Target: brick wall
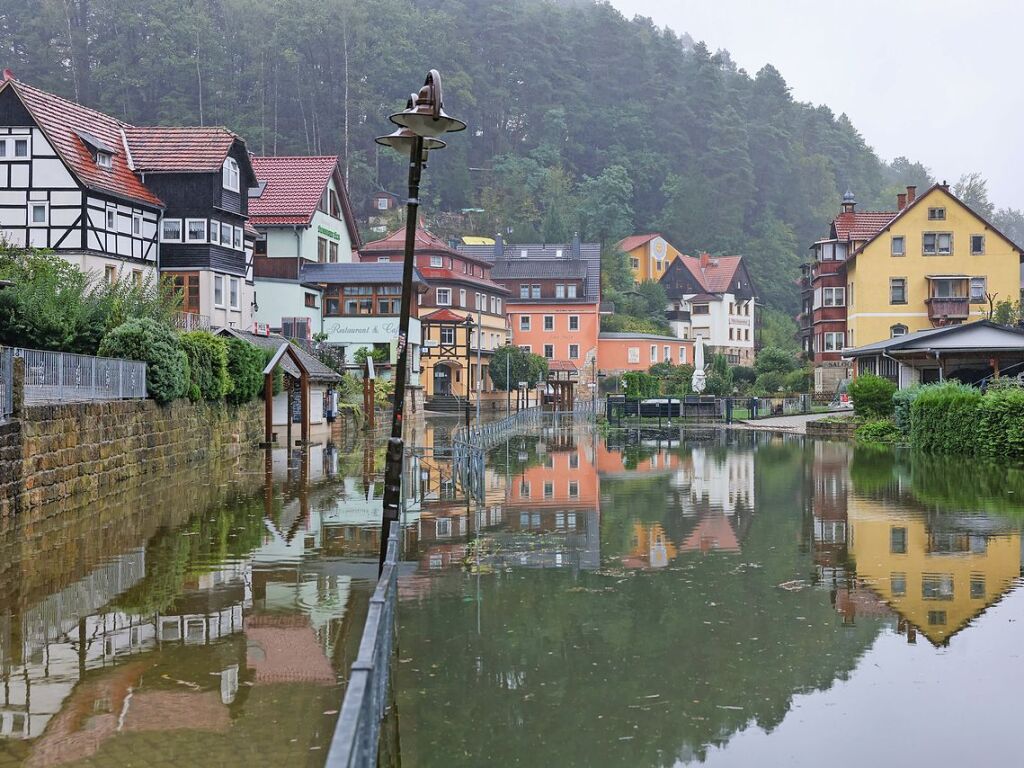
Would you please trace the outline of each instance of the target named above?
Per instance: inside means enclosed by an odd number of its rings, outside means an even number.
[[[263,432],[263,401],[255,401],[240,407],[182,401],[163,406],[149,400],[67,404],[22,407],[19,420],[0,425],[0,518],[66,499],[73,506],[84,506],[111,489],[156,473],[167,473],[195,464],[236,457],[258,444]]]

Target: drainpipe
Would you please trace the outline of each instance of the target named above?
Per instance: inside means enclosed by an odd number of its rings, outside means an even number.
[[[940,383],[944,381],[944,373],[942,365],[939,351],[935,350],[933,353],[937,362],[939,366],[939,381]]]
[[[901,373],[902,365],[900,362],[883,351],[881,356],[892,361],[896,364],[897,368],[897,389],[901,389],[902,376]]]

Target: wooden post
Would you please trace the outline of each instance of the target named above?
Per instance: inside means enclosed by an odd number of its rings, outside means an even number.
[[[300,376],[301,416],[302,421],[300,432],[303,444],[309,443],[310,433],[310,392],[309,377],[307,372],[302,370]]]
[[[265,406],[265,441],[268,446],[272,443],[273,439],[273,372],[265,374],[264,392]]]

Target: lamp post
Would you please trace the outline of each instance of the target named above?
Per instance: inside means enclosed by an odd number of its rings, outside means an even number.
[[[386,457],[381,540],[378,572],[382,572],[392,522],[399,520],[402,468],[404,452],[403,425],[409,346],[409,332],[420,178],[428,151],[445,147],[445,143],[437,138],[444,133],[465,130],[465,123],[444,113],[441,79],[437,70],[430,70],[421,89],[410,97],[406,109],[389,117],[399,128],[394,132],[376,139],[377,144],[392,148],[409,158],[408,191],[402,291],[392,426]]]

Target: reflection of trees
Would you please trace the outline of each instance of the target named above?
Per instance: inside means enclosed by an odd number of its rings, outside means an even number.
[[[524,472],[529,468],[541,464],[544,459],[537,446],[544,441],[538,436],[527,435],[509,438],[507,443],[502,443],[489,451],[487,458],[487,466],[497,474],[504,474],[510,476],[515,476]]]
[[[860,617],[855,625],[841,628],[826,591],[808,589],[789,593],[776,585],[805,574],[812,568],[811,553],[799,553],[803,454],[797,442],[761,445],[755,453],[758,515],[752,516],[742,555],[681,555],[669,567],[654,573],[581,574],[572,582],[561,572],[518,571],[470,581],[457,572],[441,575],[449,594],[403,607],[402,655],[412,662],[398,666],[399,712],[416,727],[403,732],[403,752],[418,765],[532,764],[605,766],[672,765],[681,754],[703,756],[710,745],[721,744],[752,723],[770,731],[781,722],[795,693],[826,688],[849,673],[881,627],[882,618]],[[636,521],[670,523],[681,516],[669,488],[668,476],[602,482],[602,552],[621,551]],[[465,724],[483,722],[501,725],[483,730]]]

